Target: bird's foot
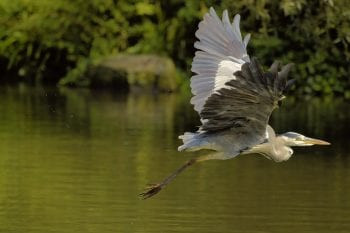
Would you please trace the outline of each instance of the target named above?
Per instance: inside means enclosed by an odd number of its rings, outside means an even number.
[[[149,184],[145,189],[145,191],[139,194],[142,199],[147,199],[153,196],[159,192],[162,188],[161,184]]]

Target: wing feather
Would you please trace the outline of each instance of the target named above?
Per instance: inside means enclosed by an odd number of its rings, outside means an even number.
[[[242,40],[241,33],[239,28],[240,16],[236,15],[232,23],[230,21],[227,10],[223,11],[222,19],[220,19],[213,8],[210,8],[209,13],[205,14],[203,21],[199,22],[199,27],[195,34],[199,41],[195,42],[194,47],[198,50],[195,55],[192,65],[191,71],[196,74],[191,78],[191,88],[194,96],[191,100],[195,110],[200,113],[206,100],[217,90],[223,87],[227,81],[234,78],[233,73],[240,70],[241,65],[250,60],[246,50],[246,46],[249,40],[249,36],[245,38],[244,43]],[[208,88],[203,87],[207,84]]]
[[[269,118],[274,108],[278,107],[278,103],[283,97],[283,92],[286,87],[286,78],[291,65],[284,66],[281,72],[264,72],[255,58],[250,62],[245,63],[241,68],[241,70],[234,73],[235,78],[230,80],[220,89],[208,98],[204,105],[203,109],[200,113],[201,118],[206,120],[199,130],[210,132],[215,132],[230,129],[239,128],[241,133],[247,133],[258,135],[264,135]],[[279,77],[282,73],[283,77]]]

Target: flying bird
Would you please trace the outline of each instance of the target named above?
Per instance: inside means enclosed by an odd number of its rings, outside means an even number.
[[[142,198],[146,199],[156,194],[176,177],[180,173],[190,166],[198,162],[215,159],[224,160],[233,158],[239,155],[260,154],[276,162],[287,161],[293,154],[292,146],[330,145],[330,143],[322,140],[311,138],[295,132],[289,132],[278,135],[268,123],[272,111],[280,105],[281,101],[285,98],[284,93],[292,84],[294,80],[287,80],[287,76],[292,67],[292,63],[281,67],[277,61],[272,64],[269,70],[264,71],[257,59],[248,55],[246,50],[250,37],[249,33],[242,39],[239,26],[240,20],[240,14],[235,15],[232,24],[229,18],[227,10],[223,11],[222,19],[219,18],[214,9],[210,8],[209,13],[204,14],[204,18],[199,24],[198,29],[195,34],[198,40],[194,45],[197,50],[194,57],[191,70],[194,74],[191,78],[191,90],[193,95],[191,102],[200,117],[201,125],[197,132],[186,132],[179,137],[184,143],[178,147],[178,151],[188,151],[209,150],[210,154],[194,158],[190,160],[160,183],[149,185],[144,192],[140,194]]]

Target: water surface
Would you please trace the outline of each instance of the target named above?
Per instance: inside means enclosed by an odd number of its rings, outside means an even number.
[[[20,86],[16,87],[1,87],[0,92],[0,232],[12,233],[83,232],[121,232],[159,233],[170,232],[241,232],[292,232],[350,232],[350,156],[349,152],[350,146],[347,135],[350,130],[350,104],[340,99],[289,99],[287,103],[273,115],[271,123],[278,133],[291,130],[330,141],[332,147],[297,148],[293,157],[286,163],[275,163],[258,156],[240,156],[230,161],[212,161],[196,165],[181,175],[169,186],[154,198],[144,201],[140,200],[137,195],[147,183],[159,181],[187,160],[192,154],[178,153],[176,149],[180,142],[176,137],[186,130],[195,130],[199,120],[188,103],[189,96],[177,94],[120,94],[111,91],[95,92],[83,90],[31,88]]]

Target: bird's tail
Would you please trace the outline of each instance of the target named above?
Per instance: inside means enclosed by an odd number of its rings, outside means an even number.
[[[186,150],[187,151],[195,151],[200,149],[200,146],[199,148],[200,141],[198,137],[199,133],[197,133],[185,132],[184,135],[180,135],[179,138],[180,139],[183,141],[183,145],[182,145],[178,147],[178,151],[182,151]]]

